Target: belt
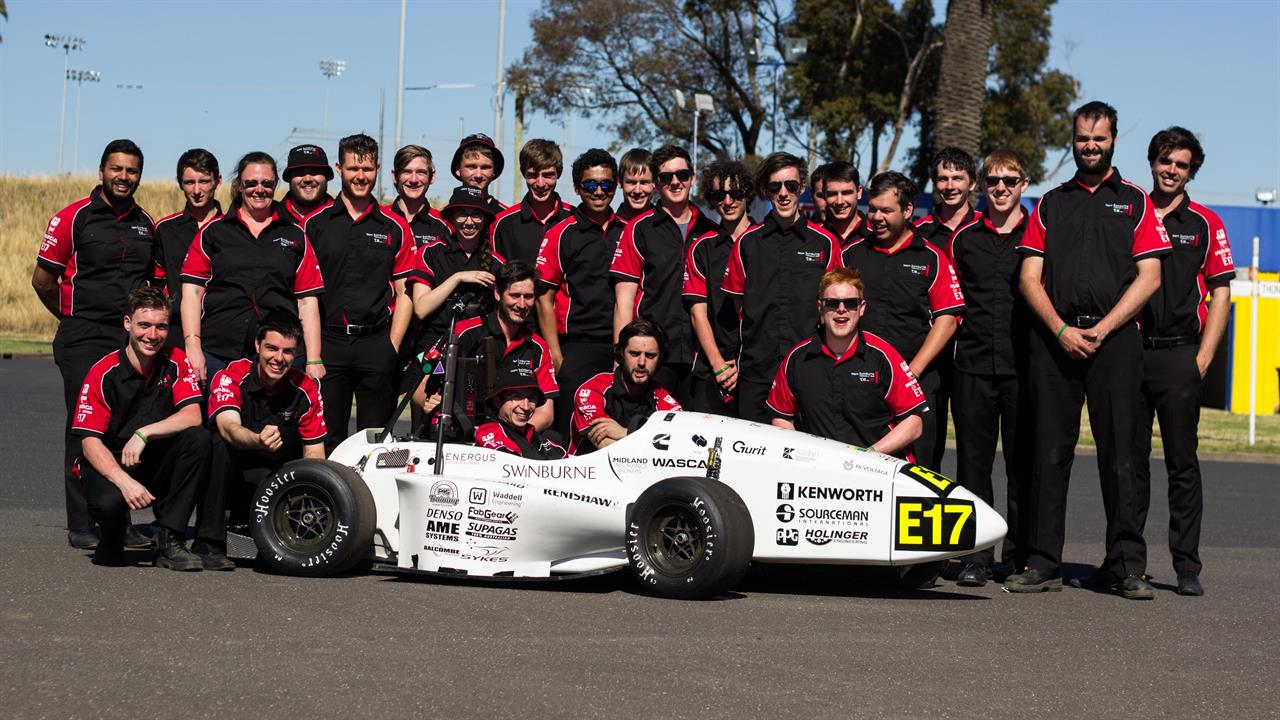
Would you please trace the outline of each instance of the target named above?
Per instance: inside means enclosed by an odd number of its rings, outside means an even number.
[[[388,327],[389,323],[386,320],[375,324],[357,325],[359,324],[329,324],[324,327],[327,331],[350,336],[365,336],[374,334]]]
[[[1073,324],[1076,328],[1086,329],[1094,327],[1100,322],[1101,322],[1104,316],[1096,315],[1077,315]]]
[[[1200,339],[1198,336],[1189,336],[1153,337],[1144,337],[1143,342],[1145,349],[1165,349],[1198,344]]]

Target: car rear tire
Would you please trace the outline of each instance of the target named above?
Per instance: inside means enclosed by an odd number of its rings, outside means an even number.
[[[372,495],[360,476],[350,467],[329,460],[303,459],[287,463],[276,473],[260,482],[253,500],[251,532],[262,559],[275,570],[283,574],[312,577],[330,576],[344,573],[366,558],[371,547],[376,521],[376,511]]]
[[[695,477],[665,479],[647,488],[635,502],[629,514],[627,538],[627,556],[633,574],[647,592],[658,596],[677,599],[702,599],[716,596],[729,590],[740,581],[751,561],[754,549],[754,531],[749,511],[739,496],[728,486],[718,481]]]

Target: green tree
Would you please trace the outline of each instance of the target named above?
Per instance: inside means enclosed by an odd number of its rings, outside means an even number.
[[[956,146],[976,156],[979,151],[992,25],[992,6],[997,0],[949,0],[938,84],[940,91],[936,96],[937,125],[936,132],[938,144]]]

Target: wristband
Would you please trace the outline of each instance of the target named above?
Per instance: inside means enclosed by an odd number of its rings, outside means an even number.
[[[725,372],[731,368],[730,364],[727,363],[715,372],[715,376],[719,377]]]
[[[187,339],[194,337],[198,339],[201,337],[200,335],[195,333],[191,333],[184,336],[184,340]]]
[[[144,444],[144,445],[148,443],[148,438],[139,430],[134,431],[133,435],[139,438]]]
[[[308,366],[318,365],[322,365],[324,361],[322,360],[307,360],[305,364]]]
[[[1056,332],[1056,338],[1060,338],[1063,333],[1068,326],[1068,324],[1064,322],[1061,328]]]

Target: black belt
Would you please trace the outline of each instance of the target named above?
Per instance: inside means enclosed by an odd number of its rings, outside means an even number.
[[[1198,344],[1200,339],[1199,336],[1189,336],[1153,337],[1143,337],[1143,344],[1146,349],[1165,349]]]
[[[324,327],[327,331],[350,336],[365,336],[374,334],[388,327],[389,321],[383,321],[375,324],[360,325],[356,324],[329,324]]]
[[[1071,324],[1076,328],[1086,329],[1094,327],[1103,320],[1104,316],[1098,315],[1076,315],[1075,322]]]

